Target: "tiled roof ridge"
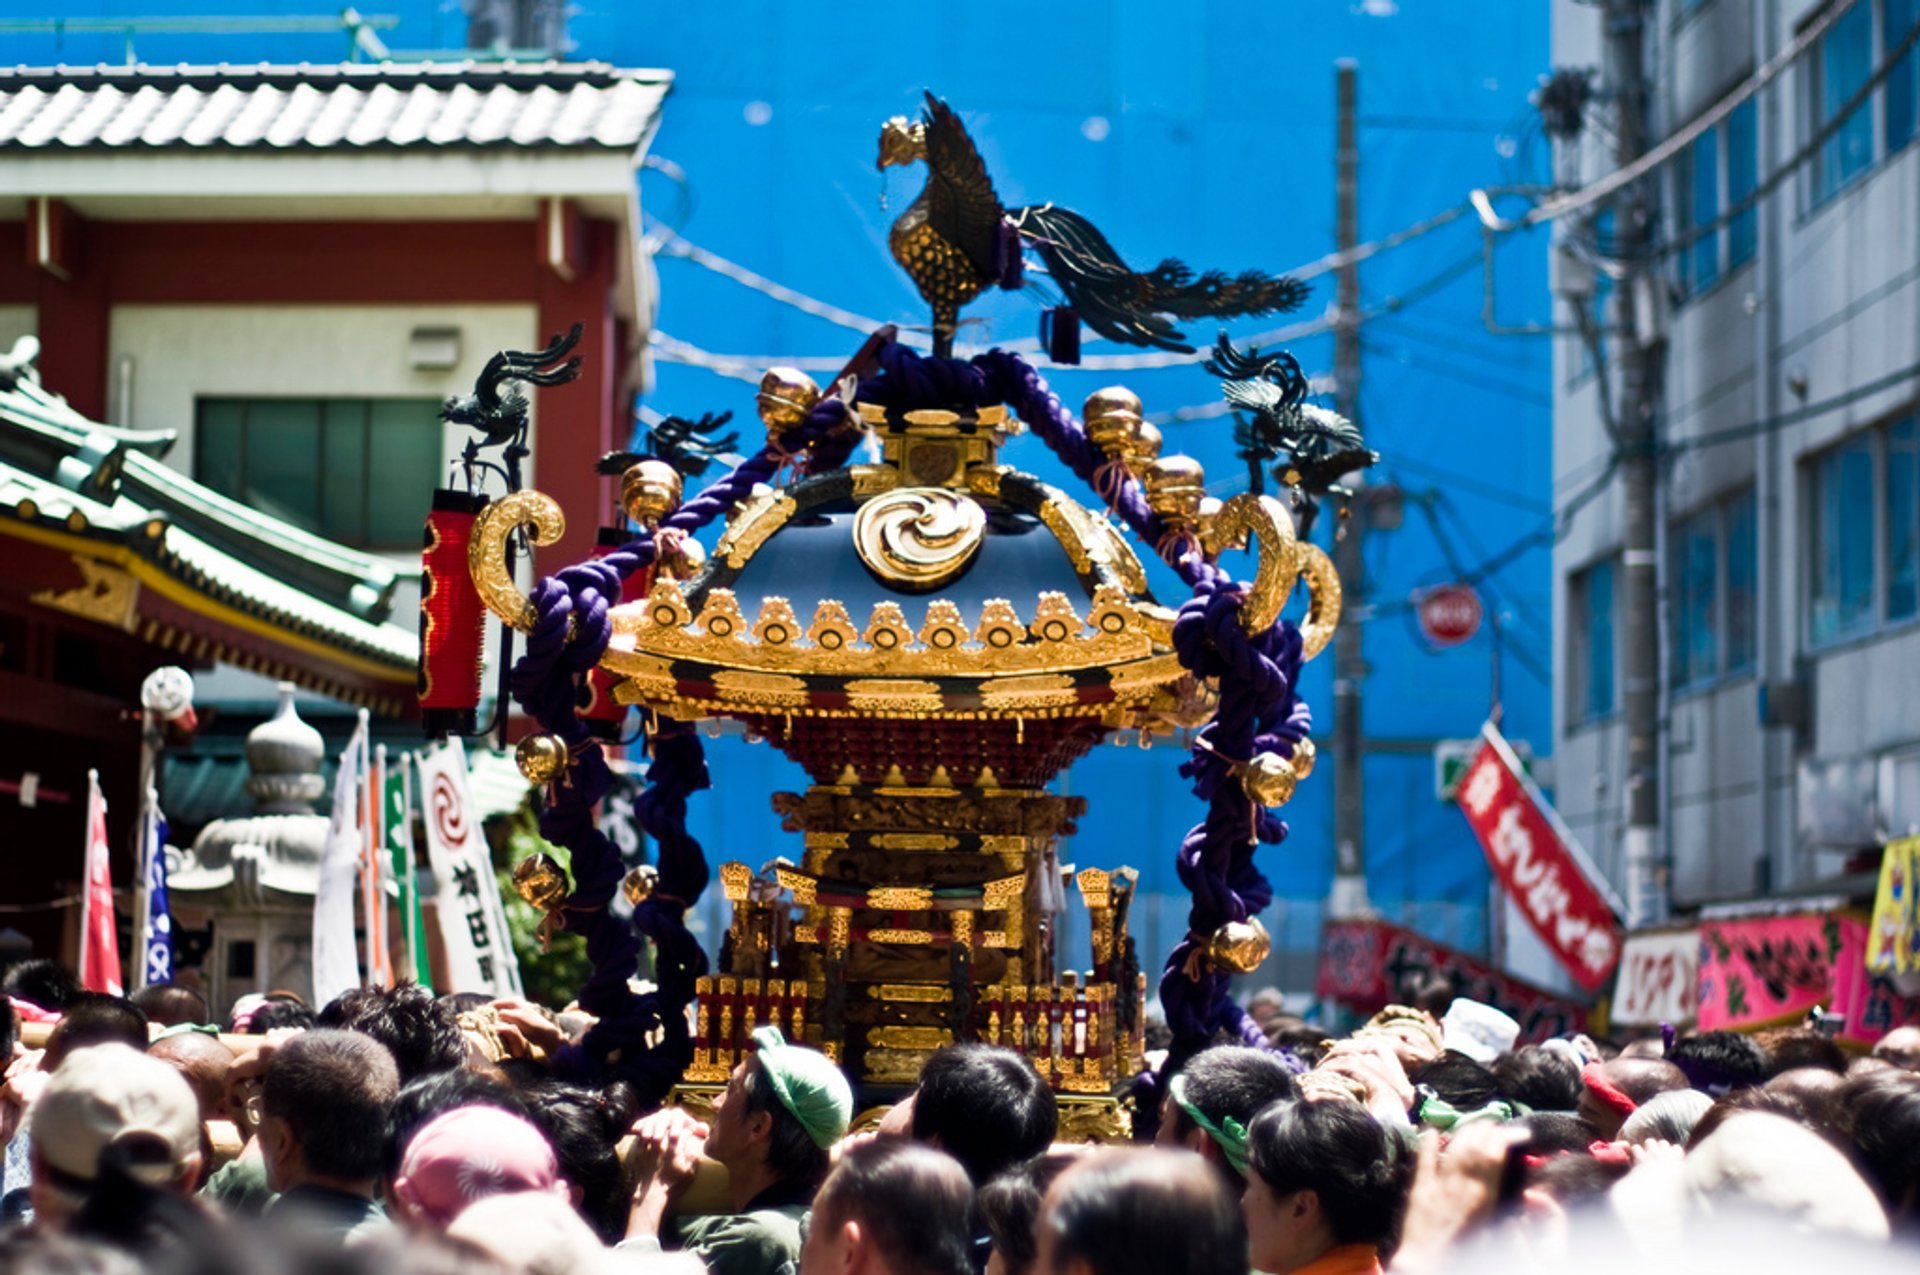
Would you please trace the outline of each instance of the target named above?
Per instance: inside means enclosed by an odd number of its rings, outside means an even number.
[[[338,63],[74,64],[0,66],[0,90],[32,85],[161,81],[170,84],[251,82],[255,83],[378,82],[432,83],[443,80],[447,86],[482,79],[516,88],[586,84],[600,88],[621,83],[671,84],[675,73],[663,68],[625,68],[601,61],[494,62],[468,61],[388,63]]]

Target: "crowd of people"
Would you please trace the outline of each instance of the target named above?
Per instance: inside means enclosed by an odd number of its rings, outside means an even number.
[[[1259,996],[1249,1005],[1269,1044],[1222,1043],[1148,1070],[1133,1095],[1136,1146],[1077,1145],[1061,1141],[1055,1093],[1021,1055],[970,1043],[933,1053],[914,1090],[856,1129],[854,1091],[829,1057],[766,1027],[710,1106],[640,1111],[624,1085],[596,1086],[551,1065],[591,1020],[518,1000],[433,995],[413,986],[355,989],[315,1011],[288,994],[244,998],[222,1024],[190,987],[151,986],[130,999],[83,991],[60,966],[35,960],[8,971],[0,1044],[9,1063],[0,1097],[0,1275],[471,1273],[525,1275],[714,1271],[714,1275],[1245,1275],[1367,1275],[1375,1271],[1669,1269],[1726,1261],[1745,1275],[1838,1258],[1920,1270],[1920,1025],[1893,1030],[1870,1053],[1850,1052],[1814,1028],[1674,1033],[1610,1044],[1579,1035],[1520,1046],[1517,1024],[1496,1010],[1432,986],[1336,1039]]]

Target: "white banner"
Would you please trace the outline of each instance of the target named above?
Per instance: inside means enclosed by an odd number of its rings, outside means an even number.
[[[368,727],[368,717],[363,709],[357,728],[341,757],[335,785],[331,820],[319,872],[312,931],[313,1004],[317,1010],[345,991],[361,986],[361,973],[356,943],[355,894],[364,833],[360,821],[363,777],[361,763]]]
[[[442,746],[416,754],[429,862],[436,880],[436,912],[446,954],[448,985],[442,992],[479,992],[497,996],[519,996],[521,989],[517,959],[513,952],[486,842],[476,819],[468,779],[469,769],[463,744],[456,736]]]
[[[1625,939],[1611,1015],[1613,1023],[1634,1026],[1653,1026],[1668,1022],[1683,1027],[1693,1024],[1698,1014],[1700,936],[1696,929],[1634,932]]]

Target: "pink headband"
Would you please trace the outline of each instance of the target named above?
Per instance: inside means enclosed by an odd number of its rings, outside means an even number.
[[[494,1107],[474,1106],[449,1111],[421,1128],[407,1144],[394,1185],[395,1194],[413,1210],[443,1228],[473,1202],[493,1195],[530,1191],[555,1191],[560,1178],[553,1148],[536,1127],[520,1117]]]
[[[1602,1073],[1602,1063],[1591,1063],[1582,1069],[1581,1079],[1588,1092],[1604,1105],[1621,1116],[1630,1116],[1638,1107],[1638,1103],[1606,1080]]]

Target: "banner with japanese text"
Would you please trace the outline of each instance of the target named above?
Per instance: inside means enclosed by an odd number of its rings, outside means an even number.
[[[1697,928],[1636,932],[1625,938],[1610,1015],[1612,1023],[1629,1026],[1690,1025],[1697,1015],[1700,972],[1700,937]]]
[[[1404,996],[1412,983],[1435,977],[1445,978],[1459,995],[1500,1008],[1521,1024],[1521,1042],[1536,1042],[1585,1028],[1587,1014],[1582,1006],[1504,974],[1471,956],[1392,923],[1371,919],[1329,922],[1324,929],[1314,994],[1321,999],[1337,1001],[1361,1013],[1371,1013]]]
[[[456,737],[441,746],[415,754],[428,855],[436,883],[435,908],[446,955],[448,983],[442,992],[478,992],[496,996],[519,995],[519,970],[509,937],[487,843],[477,820],[468,781],[468,764],[462,742]]]
[[[1483,729],[1483,743],[1459,787],[1458,802],[1481,843],[1497,879],[1543,943],[1580,986],[1593,993],[1605,985],[1615,969],[1620,954],[1620,909],[1566,828],[1557,819],[1496,727],[1490,722]]]
[[[1865,966],[1876,974],[1900,979],[1920,971],[1920,892],[1916,891],[1916,876],[1920,874],[1920,836],[1890,841],[1884,851],[1869,932]]]
[[[1702,1030],[1750,1028],[1795,1023],[1816,1005],[1836,1006],[1842,972],[1846,971],[1847,918],[1836,913],[1812,912],[1780,916],[1701,921],[1698,1027]]]

